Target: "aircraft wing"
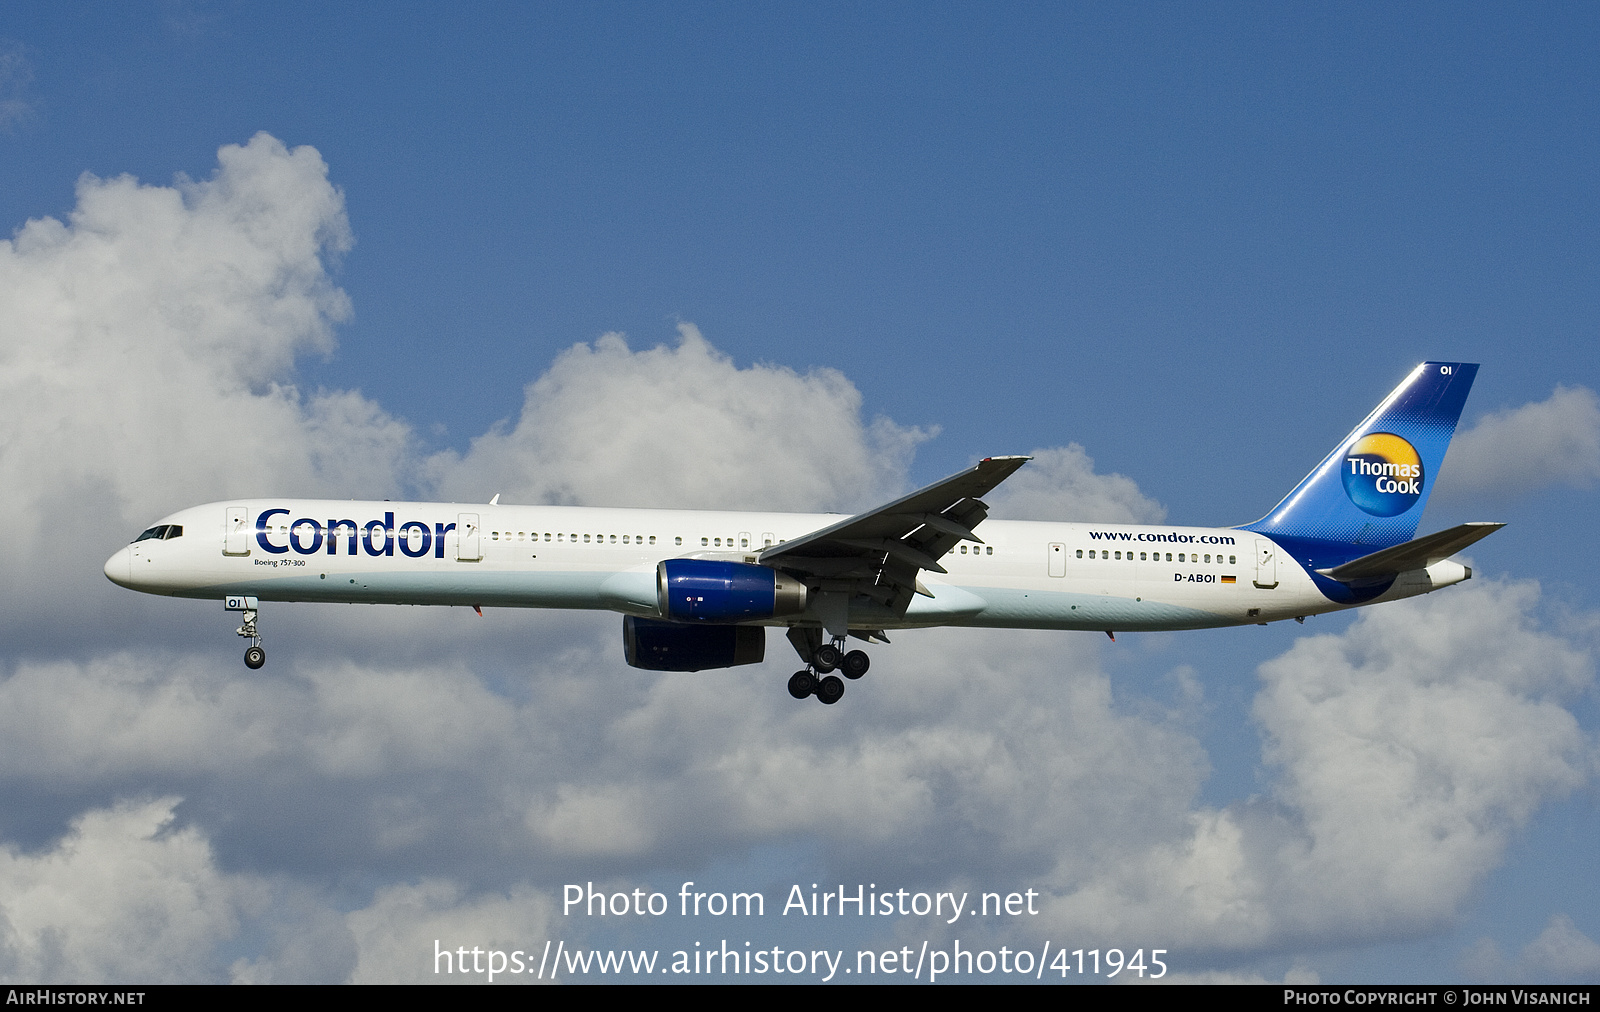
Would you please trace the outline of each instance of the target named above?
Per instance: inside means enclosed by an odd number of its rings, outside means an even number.
[[[1343,582],[1386,576],[1409,570],[1421,569],[1447,558],[1505,526],[1501,523],[1472,522],[1403,543],[1328,569],[1316,570],[1319,574]]]
[[[979,464],[886,505],[761,552],[760,564],[821,578],[825,589],[869,594],[887,605],[898,598],[906,604],[918,589],[917,575],[922,570],[945,573],[938,560],[962,540],[981,542],[973,529],[987,517],[988,508],[980,499],[1030,459],[1024,455],[986,458]]]

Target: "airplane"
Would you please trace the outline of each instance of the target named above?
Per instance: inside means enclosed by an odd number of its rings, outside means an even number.
[[[242,612],[246,666],[258,670],[266,660],[258,622],[260,601],[416,604],[609,610],[623,614],[624,659],[633,667],[658,671],[700,671],[762,662],[768,626],[783,628],[804,665],[787,681],[790,695],[836,704],[847,680],[861,678],[871,665],[865,650],[845,649],[849,639],[887,644],[889,631],[939,626],[1097,631],[1159,631],[1262,624],[1412,597],[1471,579],[1471,569],[1449,558],[1504,525],[1472,522],[1416,539],[1418,523],[1477,371],[1475,363],[1421,363],[1273,509],[1254,523],[1225,528],[988,520],[984,497],[1028,460],[1022,456],[996,456],[887,504],[854,516],[524,505],[420,503],[255,499],[210,503],[168,515],[110,558],[103,569],[113,583],[146,593],[223,601],[226,610]]]

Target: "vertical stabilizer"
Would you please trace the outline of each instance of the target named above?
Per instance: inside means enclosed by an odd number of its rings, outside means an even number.
[[[1412,540],[1479,366],[1472,363],[1425,362],[1418,367],[1263,519],[1240,528],[1287,541],[1321,542],[1361,549],[1353,554],[1362,554]]]

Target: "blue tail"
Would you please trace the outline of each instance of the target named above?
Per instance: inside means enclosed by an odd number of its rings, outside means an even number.
[[[1319,566],[1332,565],[1412,540],[1477,371],[1477,364],[1426,362],[1418,366],[1386,399],[1265,517],[1240,529],[1270,536],[1295,557]]]

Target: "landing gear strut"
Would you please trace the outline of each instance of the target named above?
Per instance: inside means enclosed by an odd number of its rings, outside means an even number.
[[[823,642],[823,632],[819,629],[794,627],[789,630],[788,637],[803,660],[807,662],[807,667],[794,673],[788,681],[788,692],[798,700],[814,695],[823,704],[832,705],[842,697],[845,688],[844,681],[830,673],[838,670],[848,679],[859,679],[870,668],[870,659],[863,650],[843,651],[845,636],[836,637],[830,642]]]
[[[265,664],[266,656],[257,624],[258,614],[258,600],[253,597],[230,597],[225,599],[225,610],[242,612],[243,623],[236,631],[237,635],[251,640],[252,644],[245,651],[244,662],[247,667],[253,670],[259,669]]]

